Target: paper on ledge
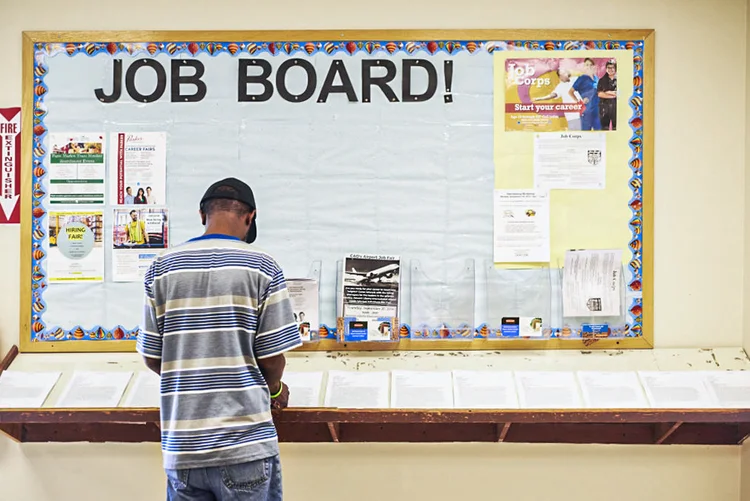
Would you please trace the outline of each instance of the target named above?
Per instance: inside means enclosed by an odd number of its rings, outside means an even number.
[[[390,372],[371,372],[329,371],[325,397],[325,407],[346,408],[356,409],[361,408],[389,408]]]
[[[706,371],[702,373],[708,389],[715,401],[721,406],[725,408],[746,409],[750,408],[750,372],[742,371]]]
[[[550,409],[583,408],[583,403],[579,391],[575,374],[571,372],[543,371],[521,371],[515,373],[516,384],[520,406],[529,409]]]
[[[453,370],[454,407],[458,409],[511,409],[518,408],[518,400],[512,371],[467,371]]]
[[[324,372],[290,372],[284,374],[283,379],[284,383],[289,387],[289,407],[320,407],[323,378]]]
[[[160,408],[161,404],[160,399],[160,386],[161,380],[160,376],[150,371],[140,371],[133,385],[123,403],[121,407],[134,408]]]
[[[392,372],[391,399],[391,408],[402,409],[442,409],[453,408],[453,392],[452,373],[445,371],[440,372],[426,371],[404,371],[398,370]]]
[[[688,371],[661,372],[657,371],[642,371],[638,373],[647,397],[653,407],[677,409],[690,408],[714,408],[719,406],[709,391],[703,376],[700,372]]]
[[[587,408],[609,409],[640,408],[649,408],[650,405],[646,397],[636,372],[614,372],[580,371],[577,374],[584,403]]]
[[[68,384],[55,406],[59,408],[112,408],[117,407],[125,391],[132,376],[133,372],[109,372],[75,371]]]
[[[41,408],[61,376],[61,372],[27,372],[5,371],[0,374],[0,408],[25,408],[30,409],[37,408]]]

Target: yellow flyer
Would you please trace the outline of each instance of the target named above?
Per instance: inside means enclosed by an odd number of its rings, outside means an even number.
[[[103,214],[100,210],[96,212],[49,212],[49,258],[47,262],[49,282],[102,282],[104,277]]]

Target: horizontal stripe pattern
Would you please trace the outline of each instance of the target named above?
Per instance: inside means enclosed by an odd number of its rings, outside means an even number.
[[[154,260],[144,277],[144,311],[136,348],[143,356],[161,359],[162,369],[161,388],[162,444],[165,468],[173,469],[215,466],[225,460],[252,460],[274,454],[278,447],[275,428],[270,413],[270,392],[255,360],[280,354],[301,345],[283,272],[272,257],[241,241],[221,238],[205,238],[191,241],[169,250]]]
[[[192,431],[184,432],[180,431],[162,432],[162,449],[167,452],[176,453],[194,453],[199,452],[208,454],[212,451],[234,446],[247,445],[254,442],[268,440],[276,438],[276,432],[273,421],[270,421],[238,429],[233,428],[205,431]]]

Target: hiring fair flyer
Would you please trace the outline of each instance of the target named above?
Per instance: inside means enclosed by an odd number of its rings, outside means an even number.
[[[104,275],[104,260],[102,212],[49,212],[49,248],[48,271],[50,282],[102,282]]]

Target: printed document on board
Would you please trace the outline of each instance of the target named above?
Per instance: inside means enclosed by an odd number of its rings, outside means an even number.
[[[622,250],[577,250],[566,252],[563,276],[563,317],[605,317],[619,316],[621,312]]]
[[[589,132],[583,133],[567,132],[565,133],[537,133],[534,137],[534,181],[536,189],[604,189],[606,176],[606,133],[600,132]]]
[[[549,193],[545,191],[523,190],[494,190],[494,263],[519,263],[523,262],[546,263],[550,262],[550,208]]]

